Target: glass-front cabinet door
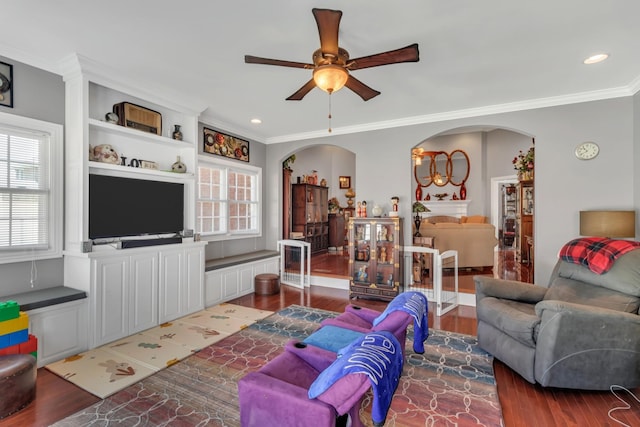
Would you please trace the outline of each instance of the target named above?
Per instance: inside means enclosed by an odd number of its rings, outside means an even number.
[[[398,218],[349,218],[349,261],[351,281],[350,292],[351,297],[369,297],[387,300],[391,300],[401,291],[402,277],[401,259],[402,220]]]

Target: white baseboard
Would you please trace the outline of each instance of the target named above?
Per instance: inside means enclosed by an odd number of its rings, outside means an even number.
[[[311,276],[310,280],[312,285],[345,290],[349,290],[350,283],[349,279],[345,279],[333,277],[321,276]]]
[[[336,289],[348,290],[350,284],[348,279],[344,279],[332,277],[320,276],[311,276],[311,284],[315,286],[319,286]],[[459,295],[459,304],[462,305],[475,307],[476,301],[475,294],[460,292]]]

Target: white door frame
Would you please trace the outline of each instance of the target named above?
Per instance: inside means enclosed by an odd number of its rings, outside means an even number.
[[[495,177],[491,178],[491,216],[492,220],[491,221],[495,228],[495,237],[499,239],[499,230],[501,226],[500,222],[501,218],[500,211],[500,199],[501,197],[500,186],[504,184],[512,184],[518,183],[517,175],[511,175],[505,176]]]

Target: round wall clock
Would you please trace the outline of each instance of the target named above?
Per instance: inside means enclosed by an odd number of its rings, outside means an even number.
[[[599,146],[594,142],[585,142],[578,145],[575,150],[575,154],[578,159],[585,160],[589,160],[594,158],[598,155],[599,151]]]

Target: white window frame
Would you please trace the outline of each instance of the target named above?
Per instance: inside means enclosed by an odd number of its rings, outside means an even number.
[[[233,232],[229,231],[229,219],[228,204],[226,213],[227,227],[227,231],[223,232],[204,233],[198,229],[199,220],[198,203],[200,199],[199,194],[199,174],[196,170],[196,213],[195,217],[196,221],[196,232],[201,233],[202,238],[209,241],[213,241],[260,237],[262,236],[262,214],[263,210],[262,183],[262,168],[247,164],[243,164],[209,156],[199,155],[198,160],[198,167],[202,166],[207,167],[220,168],[226,171],[232,170],[239,173],[251,174],[256,176],[256,187],[257,209],[258,213],[257,218],[257,232],[235,231]],[[225,195],[228,188],[227,179],[225,172],[224,183],[224,191]]]
[[[0,112],[0,123],[3,127],[14,128],[19,132],[44,134],[49,137],[49,172],[50,176],[49,189],[49,209],[48,228],[49,233],[47,248],[40,249],[36,248],[13,250],[9,249],[0,251],[0,264],[46,259],[62,257],[63,243],[62,239],[63,231],[63,160],[63,125],[43,121],[26,117]]]

